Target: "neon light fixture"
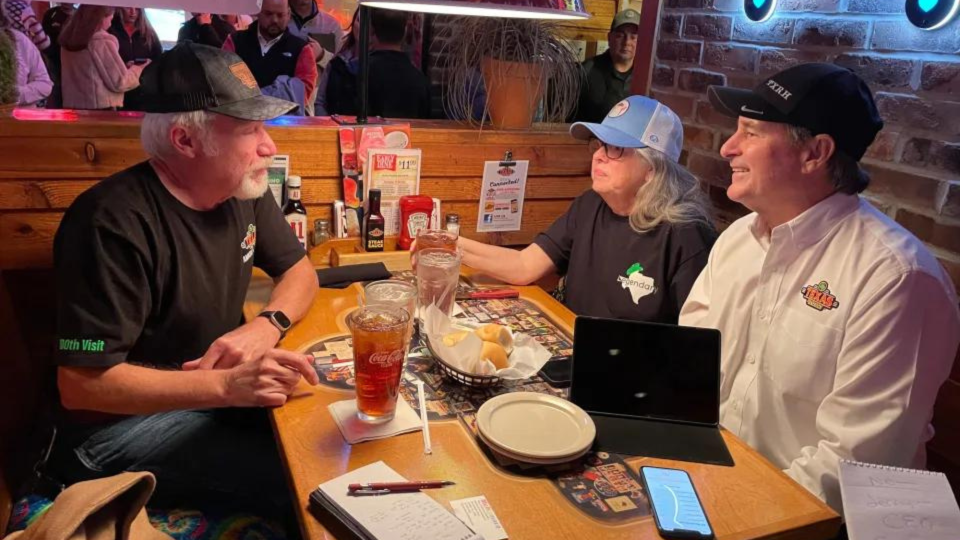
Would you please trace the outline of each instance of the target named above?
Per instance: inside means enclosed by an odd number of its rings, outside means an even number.
[[[775,11],[777,0],[744,0],[744,11],[748,19],[755,22],[763,22],[769,19]]]
[[[905,6],[905,10],[908,20],[915,26],[924,30],[934,30],[942,27],[952,20],[956,15],[960,6],[960,0],[906,0]]]

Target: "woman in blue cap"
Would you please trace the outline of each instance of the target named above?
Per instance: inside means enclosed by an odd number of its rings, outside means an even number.
[[[569,130],[576,139],[589,140],[593,151],[591,174],[593,188],[576,198],[569,209],[527,247],[519,251],[460,238],[464,264],[514,285],[529,284],[553,272],[565,277],[565,303],[575,314],[676,324],[680,310],[694,282],[705,265],[716,234],[696,178],[678,163],[683,141],[683,126],[675,113],[658,101],[642,96],[632,96],[616,104],[600,124],[577,122]]]

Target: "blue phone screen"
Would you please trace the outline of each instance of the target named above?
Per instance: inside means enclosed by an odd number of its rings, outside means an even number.
[[[684,471],[650,467],[643,467],[643,472],[649,492],[649,496],[656,513],[661,528],[666,531],[695,531],[707,537],[712,533],[710,527],[688,475]]]

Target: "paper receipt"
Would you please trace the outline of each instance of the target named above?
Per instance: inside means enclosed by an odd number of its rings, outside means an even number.
[[[454,513],[460,520],[475,532],[483,536],[484,540],[506,540],[508,536],[485,496],[476,497],[451,501],[450,503]]]

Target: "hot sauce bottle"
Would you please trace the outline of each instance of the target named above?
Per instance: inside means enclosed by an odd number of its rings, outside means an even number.
[[[287,201],[283,209],[283,214],[285,218],[304,250],[308,250],[307,233],[307,212],[301,201],[301,180],[300,176],[290,175],[287,181]]]
[[[385,229],[385,220],[380,211],[381,193],[380,189],[371,189],[369,192],[369,207],[368,212],[365,218],[365,232],[363,246],[366,251],[370,252],[379,251],[383,251],[384,247]]]

